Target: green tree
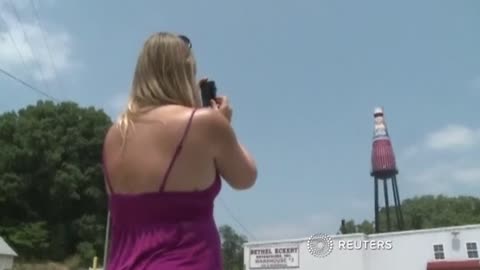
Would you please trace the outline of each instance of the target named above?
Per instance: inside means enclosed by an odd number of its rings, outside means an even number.
[[[16,112],[8,112],[0,115],[0,233],[13,247],[22,258],[35,259],[49,259],[62,260],[78,251],[87,252],[90,256],[93,250],[98,256],[102,256],[104,227],[106,219],[106,197],[100,160],[103,138],[107,129],[111,124],[110,118],[102,111],[92,107],[82,108],[71,102],[56,103],[39,101],[36,105],[29,106]]]
[[[342,224],[340,227],[340,233],[343,234],[350,234],[355,233],[357,232],[357,228],[353,219],[347,220],[349,221],[342,220]]]
[[[372,222],[365,220],[360,224],[356,225],[357,229],[357,231],[362,233],[369,234],[374,233],[374,226],[373,222]]]
[[[464,196],[450,197],[442,195],[435,196],[431,195],[424,195],[403,201],[402,206],[402,211],[404,212],[406,229],[423,228],[432,228],[448,226],[454,226],[470,224],[476,224],[480,223],[480,199],[472,196]]]
[[[219,229],[222,241],[222,251],[223,257],[224,269],[235,270],[240,270],[244,269],[244,262],[243,258],[244,256],[243,249],[243,245],[248,239],[244,236],[237,234],[233,228],[227,225],[222,225]]]

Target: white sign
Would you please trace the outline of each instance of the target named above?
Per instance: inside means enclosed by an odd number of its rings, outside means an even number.
[[[276,269],[295,268],[299,268],[299,245],[297,244],[284,245],[272,247],[254,248],[250,248],[249,261],[250,269]]]

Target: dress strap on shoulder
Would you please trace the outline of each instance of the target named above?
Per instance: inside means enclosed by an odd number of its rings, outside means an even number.
[[[180,153],[191,126],[194,115],[196,111],[196,107],[192,112],[182,136],[177,146],[174,154],[172,158],[165,174],[162,180],[161,186],[159,190],[160,192],[164,191],[164,189],[170,173],[177,158]]]

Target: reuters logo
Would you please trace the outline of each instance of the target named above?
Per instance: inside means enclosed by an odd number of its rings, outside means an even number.
[[[308,250],[310,254],[316,257],[325,257],[329,255],[333,250],[334,245],[333,241],[328,235],[324,234],[314,234],[308,239],[307,244]]]

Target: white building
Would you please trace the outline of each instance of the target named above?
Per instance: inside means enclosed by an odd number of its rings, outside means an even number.
[[[3,238],[0,237],[0,270],[9,270],[13,269],[13,263],[14,259],[17,255],[13,249],[5,242]]]
[[[480,242],[480,224],[474,225],[430,229],[365,235],[360,233],[356,234],[328,236],[314,244],[316,237],[300,239],[258,242],[249,242],[244,245],[244,262],[246,270],[272,269],[325,270],[431,270],[439,269],[450,270],[480,270],[479,246]],[[325,252],[329,249],[322,249],[317,243],[332,244],[331,252],[326,256]],[[324,253],[319,256],[311,255],[309,248]]]

